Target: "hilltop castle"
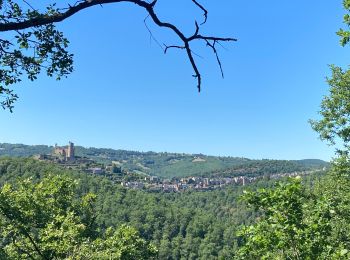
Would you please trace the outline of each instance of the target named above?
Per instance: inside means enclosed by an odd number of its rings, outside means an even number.
[[[62,157],[65,161],[71,161],[75,160],[74,147],[74,143],[70,142],[69,142],[68,146],[64,147],[57,146],[57,144],[56,143],[54,149],[53,153],[54,155]]]

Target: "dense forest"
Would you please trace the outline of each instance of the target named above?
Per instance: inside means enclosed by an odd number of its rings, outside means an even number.
[[[11,223],[19,232],[10,233],[6,226],[1,225],[1,230],[3,254],[11,259],[20,252],[22,256],[32,250],[32,254],[36,254],[32,246],[26,244],[22,228],[28,232],[32,232],[38,247],[42,246],[44,251],[52,257],[46,259],[55,259],[74,251],[76,259],[86,253],[87,248],[79,248],[78,253],[69,247],[61,249],[61,256],[54,257],[57,252],[55,241],[59,237],[50,237],[51,248],[46,248],[47,238],[38,236],[38,229],[47,229],[49,224],[45,223],[40,227],[35,227],[35,222],[41,215],[36,216],[34,207],[40,207],[43,198],[31,198],[39,200],[38,204],[30,202],[23,208],[23,204],[30,194],[26,193],[28,188],[34,194],[38,184],[40,193],[46,194],[45,200],[50,201],[52,196],[65,197],[69,193],[73,201],[84,200],[87,196],[93,196],[94,200],[89,201],[91,207],[85,212],[81,208],[77,209],[75,214],[80,215],[82,223],[86,218],[93,219],[93,229],[76,234],[71,238],[80,241],[98,241],[96,237],[102,237],[106,240],[112,240],[123,235],[129,236],[131,231],[133,238],[129,241],[134,249],[133,253],[144,252],[147,256],[140,257],[146,259],[229,259],[236,256],[242,239],[238,232],[243,225],[252,224],[260,213],[256,212],[240,199],[244,189],[255,190],[259,188],[266,188],[274,186],[274,181],[264,179],[247,187],[237,186],[231,186],[224,189],[205,192],[163,193],[152,193],[144,191],[126,189],[105,177],[64,169],[54,164],[42,162],[26,158],[2,158],[0,162],[0,184],[2,188],[0,195],[5,199],[0,204],[0,223]],[[320,175],[309,175],[304,181],[308,186],[319,179]],[[25,227],[21,227],[21,217],[33,218],[33,222],[25,220]],[[98,244],[99,252],[107,252],[108,246]],[[63,183],[73,184],[71,188],[58,188]],[[131,254],[127,246],[120,250],[124,254]],[[66,223],[58,221],[55,228],[60,229]],[[12,211],[16,218],[6,216],[6,211]],[[143,242],[138,245],[131,244],[134,239]],[[116,232],[108,237],[111,228]],[[129,259],[141,259],[134,255]],[[48,187],[42,193],[43,185]],[[79,221],[73,222],[74,225],[79,225]],[[120,245],[113,245],[119,250]],[[44,205],[50,208],[54,205]],[[12,241],[18,241],[16,246]],[[73,203],[68,200],[64,203]],[[39,256],[33,259],[41,259]],[[12,200],[10,204],[5,203]]]
[[[109,227],[119,227],[126,223],[137,230],[142,238],[152,243],[158,249],[158,259],[202,259],[206,258],[213,259],[219,257],[225,259],[233,256],[237,242],[236,232],[240,224],[250,222],[254,214],[243,205],[238,199],[243,190],[237,187],[208,192],[187,192],[179,194],[149,193],[143,191],[129,190],[115,184],[106,178],[62,169],[55,165],[35,161],[31,159],[0,159],[0,184],[12,183],[15,188],[19,179],[28,179],[32,182],[37,182],[48,176],[66,176],[72,180],[79,180],[75,192],[78,197],[82,197],[90,192],[96,194],[95,210],[96,214],[96,224],[101,230],[105,230]]]

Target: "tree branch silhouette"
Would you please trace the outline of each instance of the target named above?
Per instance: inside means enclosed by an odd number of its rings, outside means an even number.
[[[197,81],[197,87],[199,92],[201,91],[202,77],[194,58],[191,43],[195,41],[202,41],[213,50],[222,75],[222,65],[217,50],[216,43],[238,41],[234,38],[210,36],[200,34],[201,26],[205,24],[208,18],[208,11],[196,0],[191,0],[191,2],[203,11],[204,21],[199,25],[196,20],[194,26],[195,29],[193,34],[189,36],[185,35],[182,30],[172,23],[163,21],[159,17],[155,9],[158,0],[148,2],[141,0],[94,0],[78,1],[73,4],[63,8],[55,8],[56,4],[51,5],[47,12],[41,12],[29,4],[28,0],[24,2],[31,7],[27,15],[9,15],[7,18],[5,13],[5,15],[0,16],[0,32],[7,32],[12,31],[16,32],[31,29],[37,30],[41,28],[48,28],[54,24],[65,20],[83,10],[98,5],[104,5],[125,2],[134,4],[144,9],[147,13],[147,17],[151,18],[155,25],[159,27],[168,29],[174,33],[181,42],[181,45],[175,45],[165,46],[164,53],[167,53],[167,50],[171,48],[176,48],[185,50],[188,59],[194,72],[193,75]],[[15,10],[17,7],[13,0],[7,0],[9,6]],[[69,74],[72,70],[72,68],[64,70],[62,74],[63,75]],[[63,68],[65,64],[58,64]],[[71,67],[73,62],[68,62]],[[2,80],[0,74],[0,85]],[[53,74],[48,72],[49,76]],[[24,35],[23,39],[27,40]],[[24,44],[29,44],[25,41]],[[47,56],[45,60],[46,62],[48,57]],[[58,78],[62,75],[60,74]]]

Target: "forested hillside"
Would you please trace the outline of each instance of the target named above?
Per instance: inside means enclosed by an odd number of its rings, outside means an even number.
[[[297,172],[323,168],[328,167],[328,163],[321,160],[297,160],[293,161],[279,160],[255,160],[239,157],[227,157],[209,156],[201,154],[158,153],[154,152],[143,152],[97,148],[86,148],[79,146],[75,146],[76,156],[86,157],[105,164],[115,163],[127,171],[141,174],[154,175],[165,178],[192,176],[226,176],[249,175],[253,176]],[[3,144],[0,144],[0,157],[8,156],[15,157],[27,157],[38,154],[49,154],[53,151],[53,146],[37,145],[9,144]]]
[[[232,177],[233,176],[248,176],[252,177],[265,176],[269,176],[279,174],[287,173],[300,172],[320,169],[327,168],[329,164],[321,160],[300,160],[296,161],[278,160],[250,160],[243,165],[239,165],[229,168],[222,170],[214,171],[207,174],[207,175],[214,176]]]
[[[48,176],[65,176],[78,181],[75,196],[82,197],[92,191],[97,196],[95,204],[96,224],[100,229],[105,230],[109,227],[117,228],[125,224],[129,225],[137,229],[143,239],[153,244],[158,250],[158,259],[227,259],[232,258],[236,251],[239,240],[236,234],[241,224],[250,224],[255,218],[256,214],[238,199],[244,188],[240,186],[234,186],[225,189],[206,192],[163,193],[150,193],[143,191],[126,189],[104,177],[62,169],[59,166],[30,159],[6,159],[0,159],[0,186],[9,183],[15,185],[21,179],[30,179],[30,182],[38,182]],[[272,186],[272,182],[265,180],[250,186],[251,188]],[[1,240],[2,246],[6,246],[6,240]]]

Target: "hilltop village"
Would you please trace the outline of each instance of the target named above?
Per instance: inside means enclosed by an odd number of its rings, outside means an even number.
[[[59,146],[55,145],[53,150],[51,154],[43,154],[35,155],[34,158],[38,160],[56,163],[68,169],[72,169],[81,170],[88,173],[98,174],[113,173],[121,173],[121,168],[113,164],[109,165],[105,165],[100,163],[98,163],[91,159],[87,157],[81,157],[75,155],[75,150],[74,143],[70,142],[67,146]]]
[[[180,178],[163,179],[157,176],[153,176],[131,172],[124,169],[116,162],[108,164],[99,163],[90,158],[77,156],[75,153],[74,143],[70,142],[67,146],[59,146],[55,145],[51,154],[42,154],[34,156],[35,159],[59,164],[65,168],[78,170],[87,173],[105,176],[112,180],[116,183],[120,183],[124,187],[130,189],[141,189],[153,192],[182,192],[188,190],[206,191],[221,188],[230,185],[245,185],[262,179],[265,176],[258,176],[250,177],[246,175],[231,177],[214,177],[192,176]],[[268,178],[273,179],[285,177],[289,177],[303,175],[307,175],[316,171],[314,169],[309,171],[304,171],[285,173],[281,173],[269,175]],[[195,160],[197,161],[202,160],[196,156]]]

